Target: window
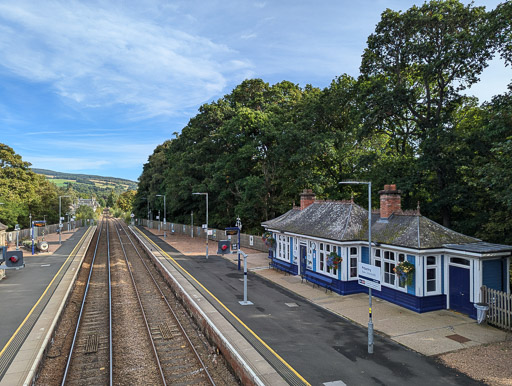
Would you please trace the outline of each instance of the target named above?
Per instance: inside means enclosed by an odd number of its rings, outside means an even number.
[[[438,279],[437,279],[439,271],[438,264],[438,258],[435,256],[427,256],[426,259],[426,290],[427,294],[434,293],[438,292]]]
[[[395,280],[396,276],[394,270],[394,269],[396,265],[395,257],[395,253],[390,251],[384,251],[384,282],[393,286],[395,285]]]
[[[405,290],[406,288],[406,284],[404,281],[400,281],[398,276],[395,272],[395,267],[400,263],[406,260],[406,255],[403,253],[398,253],[391,251],[387,250],[375,249],[374,256],[374,265],[381,268],[383,284],[389,287],[393,287],[398,289]]]
[[[290,257],[290,237],[289,237],[282,235],[278,235],[277,238],[277,257],[280,259],[284,260],[289,261]]]
[[[466,266],[470,266],[470,261],[466,259],[462,258],[450,258],[450,262],[454,264],[462,265]]]
[[[357,274],[358,256],[358,248],[356,247],[351,247],[349,251],[349,272],[350,278],[357,278],[358,272]]]
[[[381,249],[375,249],[374,252],[374,265],[378,267],[381,267]]]
[[[337,276],[337,272],[338,266],[335,266],[331,268],[331,273],[335,276]],[[333,252],[338,254],[337,251],[337,247],[334,245],[332,245],[330,250]]]
[[[330,253],[337,252],[337,246],[335,245],[323,243],[319,243],[317,271],[333,276],[337,276],[338,272],[338,267],[332,267],[328,265],[329,257]]]

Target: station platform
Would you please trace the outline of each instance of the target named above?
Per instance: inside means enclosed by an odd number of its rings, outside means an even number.
[[[2,304],[0,310],[0,386],[6,386],[30,384],[48,342],[51,338],[53,327],[57,322],[57,317],[64,305],[68,294],[71,290],[92,237],[95,227],[65,231],[61,236],[62,245],[58,241],[58,234],[49,235],[45,238],[50,247],[48,252],[32,255],[30,251],[24,251],[24,259],[25,265],[23,269],[6,271],[6,277],[0,281],[0,297]]]
[[[177,237],[168,235],[165,240],[160,233],[139,228],[146,239],[151,241],[153,253],[183,287],[198,293],[197,298],[208,300],[206,306],[202,300],[197,302],[200,307],[205,307],[205,313],[212,314],[211,307],[225,320],[216,325],[235,348],[240,342],[249,343],[252,351],[246,357],[244,349],[239,350],[247,363],[255,369],[264,361],[271,367],[261,371],[255,370],[263,384],[273,384],[278,377],[286,384],[336,385],[369,384],[408,384],[429,385],[434,384],[467,385],[480,383],[453,369],[448,368],[432,357],[425,356],[398,343],[377,332],[374,337],[374,354],[368,354],[367,329],[322,306],[333,295],[321,290],[315,289],[316,298],[307,298],[274,281],[264,277],[264,273],[276,272],[268,268],[268,260],[256,251],[248,259],[254,258],[248,274],[248,299],[253,305],[240,305],[243,298],[243,270],[238,270],[235,255],[216,256],[216,242],[210,242],[210,253],[208,257],[183,242],[181,251],[174,241]],[[301,277],[287,276],[281,273],[274,273],[293,285],[299,285]],[[311,289],[311,285],[301,284],[305,288]],[[253,263],[257,260],[259,265]]]
[[[429,331],[415,318],[410,323],[396,322],[395,314],[404,317],[410,316],[407,310],[390,310],[382,303],[373,304],[381,315],[377,323],[384,332],[376,331],[373,355],[367,353],[367,331],[362,320],[367,319],[367,296],[342,297],[302,283],[300,278],[269,269],[266,254],[257,251],[244,249],[249,255],[248,291],[247,296],[252,305],[239,304],[243,299],[243,271],[238,271],[236,255],[216,256],[216,242],[210,241],[210,254],[207,260],[204,251],[204,240],[167,235],[165,240],[160,232],[137,228],[149,249],[201,310],[203,316],[212,321],[215,330],[238,357],[236,361],[252,375],[251,383],[265,385],[303,384],[337,386],[356,384],[469,384],[480,384],[461,373],[446,367],[435,359],[421,354],[431,355],[425,347],[434,347],[435,352],[444,352],[457,349],[449,339],[437,340],[434,334],[443,334],[441,323],[449,322],[452,329],[457,328],[467,335],[474,329],[475,341],[485,340],[476,336],[484,331],[488,340],[500,339],[492,328],[485,328],[452,313],[437,318],[429,316],[422,322],[433,326]],[[27,258],[24,270],[8,272],[8,280],[0,281],[0,295],[2,302],[0,313],[0,386],[29,384],[34,376],[66,298],[73,284],[93,233],[93,228],[82,228],[64,238],[62,245],[51,254]],[[11,305],[6,313],[6,300]],[[420,323],[414,330],[410,325]]]

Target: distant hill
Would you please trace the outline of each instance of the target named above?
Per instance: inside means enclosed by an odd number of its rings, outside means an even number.
[[[64,187],[71,185],[77,192],[89,195],[94,193],[98,197],[107,197],[112,189],[117,195],[128,190],[137,190],[137,183],[133,181],[119,178],[82,174],[77,174],[58,172],[50,170],[33,168],[32,171],[37,174],[45,175],[48,180],[60,187]]]

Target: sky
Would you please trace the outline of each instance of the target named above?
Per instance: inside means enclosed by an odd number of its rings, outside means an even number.
[[[284,0],[262,1],[236,0],[112,0],[108,1],[86,0],[0,0],[0,142],[11,147],[35,168],[65,172],[117,177],[136,181],[142,172],[142,168],[157,145],[175,136],[198,111],[200,106],[229,94],[243,79],[260,78],[271,84],[286,80],[302,86],[327,87],[335,77],[345,73],[357,78],[361,58],[368,36],[373,32],[385,8],[405,11],[413,5],[421,5],[424,1],[406,0]],[[468,91],[482,102],[505,91],[512,76],[512,70],[499,60],[494,60],[481,76],[481,81]],[[475,5],[494,9],[500,0],[475,0]]]

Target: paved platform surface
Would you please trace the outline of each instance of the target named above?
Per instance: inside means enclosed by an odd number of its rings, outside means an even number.
[[[459,332],[469,335],[477,342],[498,340],[503,337],[503,332],[490,327],[477,325],[472,319],[447,311],[432,315],[420,314],[412,315],[387,302],[381,301],[374,306],[376,335],[373,355],[367,353],[367,323],[368,295],[345,297],[329,293],[302,282],[299,278],[269,269],[266,254],[247,250],[249,266],[248,299],[255,304],[244,307],[238,302],[243,299],[243,272],[237,270],[236,258],[233,254],[222,257],[212,255],[212,251],[216,251],[216,243],[210,240],[210,256],[206,260],[203,240],[173,235],[164,240],[159,232],[144,230],[148,235],[178,263],[190,273],[294,369],[311,384],[341,385],[346,384],[470,384],[477,383],[463,374],[446,367],[431,357],[422,355],[415,348],[430,347],[423,351],[444,352],[459,348],[461,344],[445,337]],[[242,332],[244,327],[233,321],[233,327]],[[414,350],[404,347],[408,342]],[[416,340],[420,340],[420,344],[412,344]]]
[[[0,316],[0,385],[10,385],[23,384],[25,378],[31,372],[34,361],[39,354],[43,343],[58,310],[62,305],[66,292],[70,287],[78,270],[82,257],[86,254],[86,244],[79,251],[76,247],[78,243],[83,237],[88,228],[79,228],[62,234],[62,245],[58,241],[58,235],[50,235],[45,238],[50,245],[50,252],[31,255],[31,251],[24,251],[25,268],[18,270],[12,270],[6,271],[7,276],[0,282],[0,297],[2,301]]]

